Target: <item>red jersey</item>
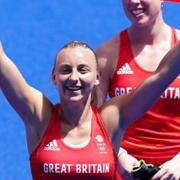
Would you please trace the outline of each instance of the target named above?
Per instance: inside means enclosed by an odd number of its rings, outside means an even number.
[[[98,112],[96,107],[92,107],[93,111],[92,125],[91,130],[91,138],[89,142],[86,146],[79,148],[74,148],[67,145],[63,142],[61,137],[60,116],[60,105],[56,105],[54,108],[53,114],[48,127],[39,145],[31,155],[30,160],[32,175],[34,180],[55,180],[59,179],[68,180],[113,180],[120,179],[117,172],[117,158],[114,152],[105,129]]]
[[[179,152],[180,152],[180,74],[169,87],[165,91],[161,96],[158,102],[140,119],[131,125],[127,130],[124,136],[122,143],[122,147],[126,149],[128,153],[135,157],[139,159],[144,159],[148,163],[152,163],[156,165],[159,165],[169,160]],[[137,64],[133,55],[127,29],[120,33],[120,43],[119,58],[117,67],[110,85],[109,93],[111,97],[115,96],[119,96],[128,93],[132,91],[146,78],[153,73],[144,70]],[[177,41],[176,32],[172,28],[172,47]]]

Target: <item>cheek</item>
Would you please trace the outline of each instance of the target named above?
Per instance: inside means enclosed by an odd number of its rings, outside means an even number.
[[[87,77],[85,81],[84,80],[83,84],[92,88],[96,85],[98,80],[94,77]]]
[[[56,83],[63,83],[67,78],[67,76],[66,75],[56,74],[55,79]]]
[[[65,83],[61,82],[58,81],[55,86],[56,86],[57,91],[62,95],[62,93],[63,95],[65,91],[64,84]]]
[[[53,81],[56,86],[58,89],[62,89],[63,85],[65,81],[65,78],[64,78],[60,76],[57,75],[55,76]]]

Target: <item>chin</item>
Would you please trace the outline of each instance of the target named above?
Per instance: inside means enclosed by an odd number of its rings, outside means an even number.
[[[75,97],[68,99],[72,102],[77,102],[82,101],[82,98]]]
[[[72,97],[67,97],[69,98],[65,100],[68,101],[71,103],[75,103],[82,102],[83,101],[83,97],[81,96],[70,96]]]
[[[63,99],[64,103],[69,104],[74,104],[72,105],[78,104],[76,105],[80,104],[84,103],[83,104],[87,101],[88,101],[89,97],[89,93],[88,95],[86,94],[80,94],[72,95],[68,94],[66,95],[65,95]]]
[[[143,27],[149,27],[150,24],[151,26],[151,21],[148,19],[141,19],[143,20],[139,20],[136,24],[138,25],[136,26]]]

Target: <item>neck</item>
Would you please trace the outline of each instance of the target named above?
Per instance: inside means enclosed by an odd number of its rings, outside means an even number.
[[[90,96],[86,103],[81,102],[77,102],[67,103],[62,101],[61,104],[61,111],[62,121],[65,123],[70,125],[71,126],[77,126],[89,120],[92,113],[90,101]]]
[[[169,31],[169,27],[168,25],[164,23],[163,19],[160,17],[155,20],[155,21],[150,24],[149,24],[146,26],[138,26],[132,25],[129,29],[129,34],[130,38],[133,43],[138,43],[152,44],[157,43],[163,39],[166,34],[167,36],[167,28]]]

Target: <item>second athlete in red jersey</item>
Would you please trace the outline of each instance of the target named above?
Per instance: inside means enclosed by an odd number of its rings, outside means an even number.
[[[125,134],[124,138],[122,142],[122,147],[126,149],[128,153],[134,156],[139,159],[144,159],[148,163],[152,163],[156,165],[160,165],[168,160],[169,160],[179,152],[180,152],[180,74],[175,81],[166,89],[157,103],[139,120],[129,127]],[[128,35],[128,31],[124,30],[120,35],[120,47],[118,64],[112,80],[110,86],[109,93],[111,97],[116,96],[120,96],[132,92],[143,80],[149,76],[153,72],[146,71],[137,64],[132,52],[131,45]],[[172,29],[172,47],[177,42],[176,33],[174,29]]]

